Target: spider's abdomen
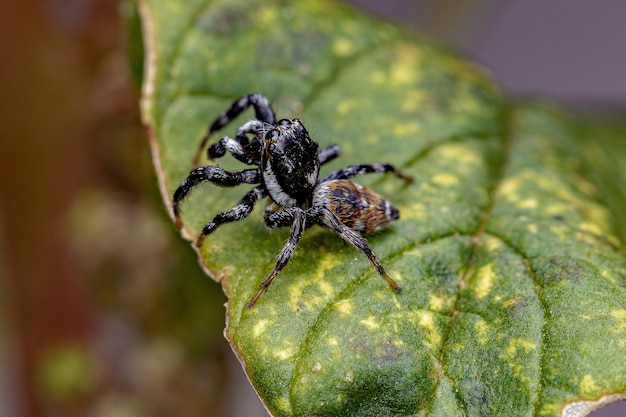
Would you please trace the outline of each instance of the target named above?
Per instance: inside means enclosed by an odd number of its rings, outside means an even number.
[[[382,197],[373,191],[359,184],[344,180],[334,180],[320,183],[316,188],[314,194],[314,206],[323,206],[332,211],[344,225],[361,234],[367,234],[378,230],[400,217],[398,210]]]

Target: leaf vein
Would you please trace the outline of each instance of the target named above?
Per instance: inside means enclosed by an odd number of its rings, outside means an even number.
[[[466,261],[465,270],[464,274],[458,279],[458,288],[453,308],[450,314],[446,332],[443,337],[441,353],[439,360],[441,371],[437,378],[439,380],[445,376],[450,380],[452,386],[457,386],[456,382],[451,376],[446,374],[445,355],[446,350],[451,342],[451,335],[455,319],[459,312],[459,306],[462,290],[469,275],[475,258],[476,250],[479,241],[481,237],[485,232],[487,222],[492,212],[495,200],[495,192],[502,180],[503,174],[509,158],[512,138],[510,132],[510,118],[511,114],[510,109],[505,108],[501,122],[505,127],[501,139],[501,157],[497,162],[491,174],[492,179],[490,183],[487,187],[488,191],[488,200],[480,216],[481,218],[475,232],[471,235],[472,247]],[[460,408],[464,408],[465,404],[457,390],[453,390]]]

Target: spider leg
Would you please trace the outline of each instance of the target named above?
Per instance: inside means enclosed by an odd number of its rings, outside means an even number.
[[[250,133],[256,135],[264,130],[267,126],[264,122],[257,120],[250,120],[237,130],[237,134],[235,140],[227,136],[223,137],[217,142],[210,145],[207,151],[207,155],[209,159],[216,159],[225,155],[226,151],[230,152],[236,159],[249,165],[260,165],[260,158],[261,144],[258,140],[250,144],[246,134]]]
[[[228,187],[232,187],[243,183],[252,184],[257,184],[261,182],[261,173],[259,169],[250,169],[238,172],[230,172],[214,166],[208,166],[194,168],[187,177],[182,182],[175,192],[173,198],[173,212],[177,228],[182,227],[182,222],[180,218],[180,211],[179,204],[195,187],[199,183],[207,181],[219,186]]]
[[[395,291],[400,292],[401,288],[398,283],[391,278],[387,273],[375,254],[370,248],[365,240],[356,232],[340,222],[336,215],[331,212],[328,208],[323,207],[319,209],[319,212],[317,221],[327,228],[339,234],[342,239],[356,248],[360,250],[367,256],[369,260],[376,269],[381,277],[386,280]]]
[[[246,193],[240,202],[229,210],[218,214],[210,221],[206,223],[196,241],[196,246],[201,247],[205,238],[221,225],[227,223],[241,220],[247,217],[252,211],[256,202],[261,199],[267,196],[267,189],[263,186],[258,186]]]
[[[264,217],[264,222],[270,229],[287,227],[292,225],[296,216],[295,214],[303,211],[301,208],[297,207],[282,208],[282,209],[274,211],[272,205],[267,205]],[[307,229],[315,224],[318,212],[316,208],[313,207],[306,210],[305,214],[307,218],[307,222],[306,227]]]
[[[260,165],[260,155],[262,147],[260,142],[256,141],[255,142],[243,145],[236,139],[235,140],[227,136],[221,138],[218,142],[212,144],[208,149],[208,155],[209,159],[216,159],[222,157],[227,151],[231,153],[235,159],[248,165]]]
[[[198,165],[202,151],[210,136],[215,132],[223,128],[235,118],[249,107],[253,105],[256,119],[262,122],[270,124],[275,124],[276,120],[275,114],[267,97],[261,94],[256,93],[247,95],[241,97],[234,102],[229,109],[222,113],[210,126],[208,130],[203,137],[193,160],[194,166]]]
[[[267,126],[274,126],[272,125],[268,125],[268,123],[258,119],[254,119],[247,122],[243,125],[237,129],[236,139],[240,144],[245,145],[249,142],[246,134],[256,134],[265,130],[272,128]]]
[[[274,267],[261,284],[258,290],[247,304],[247,308],[252,308],[262,294],[287,264],[293,255],[298,243],[301,238],[306,225],[306,213],[300,209],[298,210],[293,210],[293,222],[291,228],[291,233],[288,240],[278,256],[276,265]]]
[[[331,180],[344,180],[352,178],[358,175],[370,173],[384,173],[391,172],[397,177],[409,183],[412,182],[412,178],[403,174],[393,166],[388,164],[375,163],[373,164],[369,164],[353,165],[330,173],[321,179],[320,182],[323,182]]]
[[[318,155],[320,162],[320,164],[324,164],[333,160],[341,155],[341,151],[339,145],[331,145],[320,150],[319,149]]]

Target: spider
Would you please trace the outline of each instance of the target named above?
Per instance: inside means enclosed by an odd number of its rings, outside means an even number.
[[[399,211],[372,190],[348,180],[357,175],[369,173],[391,173],[407,182],[413,181],[391,165],[376,163],[349,166],[319,178],[320,166],[340,156],[340,147],[331,145],[320,150],[317,142],[313,141],[299,118],[277,120],[269,100],[259,93],[243,96],[238,99],[212,123],[202,140],[194,159],[194,168],[173,194],[173,214],[177,227],[181,229],[180,203],[200,182],[207,182],[224,187],[232,187],[242,184],[257,185],[244,195],[241,201],[229,210],[218,214],[204,226],[196,241],[197,247],[201,247],[205,238],[223,224],[244,219],[251,213],[256,202],[267,197],[263,221],[269,228],[292,227],[289,238],[278,256],[276,264],[247,304],[250,309],[290,260],[305,230],[315,224],[335,232],[345,241],[364,253],[380,275],[395,290],[400,292],[401,288],[387,273],[362,235],[378,230],[399,217]],[[254,108],[256,118],[238,127],[235,139],[225,136],[208,147],[207,154],[210,161],[219,158],[228,152],[236,159],[254,168],[230,172],[213,165],[198,166],[202,150],[213,133],[222,129],[250,106]]]

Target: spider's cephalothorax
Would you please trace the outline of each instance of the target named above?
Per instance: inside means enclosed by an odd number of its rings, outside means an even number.
[[[283,119],[265,135],[263,147],[264,151],[261,156],[261,166],[264,183],[271,198],[279,205],[283,207],[306,207],[310,206],[313,190],[318,179],[320,163],[318,155],[318,144],[312,140],[299,119],[288,120]]]
[[[257,167],[236,172],[230,172],[212,165],[194,168],[173,194],[173,212],[177,227],[182,227],[179,204],[198,183],[207,181],[219,186],[231,187],[242,184],[256,184],[254,188],[247,192],[239,203],[229,210],[218,214],[204,226],[195,243],[200,247],[206,237],[222,224],[240,220],[248,216],[258,200],[268,197],[264,219],[269,228],[291,227],[290,237],[280,253],[276,264],[247,305],[250,309],[290,260],[305,229],[315,224],[336,232],[347,242],[363,252],[381,275],[395,291],[401,291],[400,287],[386,272],[362,235],[375,231],[399,218],[399,213],[389,202],[371,190],[348,180],[356,175],[378,172],[382,173],[389,172],[408,182],[412,179],[402,174],[391,165],[375,163],[350,166],[319,178],[320,165],[327,163],[340,155],[339,147],[335,144],[319,150],[318,144],[312,140],[299,119],[284,119],[277,121],[268,99],[260,94],[250,94],[237,100],[214,121],[203,138],[193,163],[197,166],[202,150],[211,135],[225,126],[250,106],[254,107],[256,118],[239,127],[235,138],[223,137],[216,143],[210,145],[207,152],[209,159],[221,158],[228,152],[241,162]]]

